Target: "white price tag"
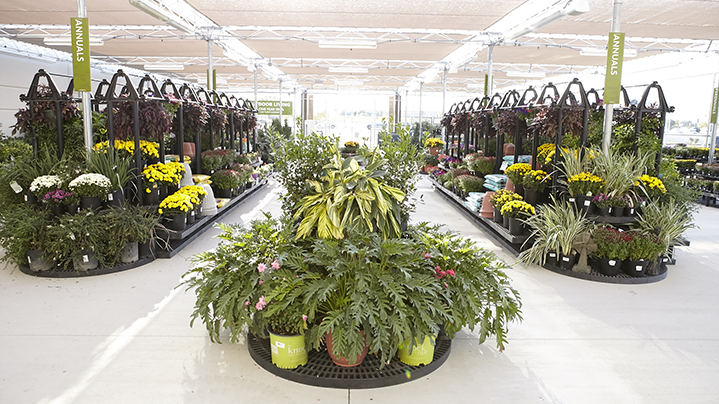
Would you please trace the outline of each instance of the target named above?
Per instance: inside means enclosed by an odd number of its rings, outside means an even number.
[[[635,267],[636,271],[641,272],[643,268],[641,265],[638,265]]]
[[[28,197],[27,194],[23,195],[24,198],[24,202],[27,202],[28,201]]]
[[[669,259],[665,257],[665,258],[662,259],[662,260],[664,263],[669,262]]]
[[[113,196],[111,193],[107,195],[108,202],[109,201],[113,201]]]
[[[277,341],[276,340],[275,345],[280,348],[285,348],[285,344],[279,341]]]
[[[84,263],[88,263],[89,262],[89,258],[88,255],[83,255],[82,258]]]
[[[550,258],[556,258],[556,253],[550,252],[549,255]]]
[[[584,202],[584,206],[587,207],[589,207],[591,203],[591,200],[585,200]]]
[[[191,211],[191,216],[194,217],[195,215],[195,211],[193,211],[195,210]]]
[[[19,193],[23,191],[23,189],[16,181],[12,181],[14,182],[10,183],[11,188],[13,189],[15,193]]]
[[[30,256],[27,256],[28,262],[30,265],[32,263],[31,258]]]
[[[568,197],[568,200],[570,204],[574,204],[575,203],[575,199],[574,197],[570,197],[569,199]]]
[[[562,257],[562,260],[565,262],[569,262],[570,260],[570,258],[568,257]]]
[[[501,172],[502,171],[506,170],[509,167],[509,163],[505,161],[504,160],[500,167]]]
[[[614,266],[616,265],[616,261],[614,260],[609,260],[608,262],[609,266]]]

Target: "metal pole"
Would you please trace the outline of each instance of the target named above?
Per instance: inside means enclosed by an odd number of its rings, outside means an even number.
[[[714,156],[716,145],[717,128],[719,119],[717,119],[716,112],[716,108],[719,108],[719,86],[719,74],[715,74],[713,81],[712,104],[712,108],[709,115],[710,117],[709,124],[707,127],[708,135],[710,136],[710,140],[708,160],[708,164],[714,164]]]
[[[282,78],[280,78],[279,81],[279,128],[281,132],[282,130],[282,82]]]
[[[254,65],[254,108],[258,109],[258,94],[257,90],[258,86],[258,69],[257,65]]]
[[[208,43],[208,63],[207,84],[207,88],[214,91],[213,68],[213,40],[209,38]]]
[[[418,138],[421,144],[423,134],[422,131],[422,104],[423,86],[423,82],[420,82],[419,95],[419,125],[419,129]]]
[[[488,48],[488,60],[487,75],[485,79],[485,96],[491,97],[493,92],[493,54],[494,44],[491,44]]]
[[[602,145],[602,149],[605,154],[608,154],[610,149],[612,129],[613,115],[613,104],[605,104],[604,127]],[[613,16],[611,28],[611,32],[620,32],[621,12],[621,7],[623,0],[613,0]]]
[[[445,67],[443,71],[442,86],[442,108],[441,110],[443,115],[446,111],[446,91],[447,69],[447,65],[445,65]],[[443,125],[442,128],[442,133],[441,138],[446,140],[446,129]]]
[[[89,154],[93,147],[92,120],[91,102],[90,97],[90,92],[86,92],[80,91],[83,119],[83,126],[84,140],[87,153],[87,157],[89,160]],[[86,6],[85,5],[85,0],[77,0],[78,18],[87,18]]]

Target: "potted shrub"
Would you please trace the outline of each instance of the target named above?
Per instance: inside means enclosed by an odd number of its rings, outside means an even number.
[[[526,163],[515,163],[510,166],[504,170],[504,174],[511,180],[515,188],[515,192],[521,196],[524,196],[524,192],[523,181],[524,176],[527,172],[531,171],[531,166]]]
[[[105,225],[105,215],[98,215],[91,210],[87,210],[75,215],[65,215],[56,223],[49,226],[47,230],[47,236],[44,244],[46,253],[52,255],[59,265],[67,268],[71,265],[78,271],[86,271],[94,269],[101,265],[105,266],[106,262],[105,257],[102,253],[104,240],[108,239],[108,232]]]
[[[695,227],[693,220],[693,213],[695,208],[693,204],[683,204],[673,200],[663,203],[652,203],[643,208],[642,214],[637,219],[637,228],[645,232],[654,232],[658,230],[658,237],[662,245],[662,249],[661,253],[668,251],[677,241],[685,231]],[[647,269],[649,275],[658,275],[659,266],[650,264]]]
[[[469,164],[469,168],[478,174],[483,176],[488,175],[493,173],[496,162],[496,158],[494,157],[481,156],[476,158]]]
[[[594,206],[596,214],[601,217],[609,216],[612,210],[612,197],[603,193],[600,193],[592,198],[592,205]]]
[[[459,183],[459,186],[464,193],[467,194],[471,192],[482,192],[484,188],[483,185],[485,181],[481,178],[471,175],[463,175],[456,178]]]
[[[219,198],[232,198],[232,190],[236,188],[240,185],[240,175],[236,172],[232,170],[217,170],[211,177],[212,186],[215,196]]]
[[[52,254],[45,251],[45,244],[47,228],[51,223],[50,215],[45,211],[37,211],[28,206],[20,204],[2,210],[0,214],[0,244],[4,251],[2,261],[10,262],[20,265],[28,265],[32,271],[44,271],[52,269],[55,265]]]
[[[525,190],[525,200],[530,204],[535,205],[542,201],[542,195],[551,182],[551,176],[544,171],[540,170],[530,170],[522,177],[522,185]]]
[[[118,260],[122,263],[130,263],[136,261],[139,257],[139,243],[146,242],[153,237],[154,230],[160,220],[160,216],[149,207],[127,205],[123,207],[110,209],[105,218],[108,230],[113,236],[104,238],[106,242],[103,247],[108,266],[114,266]]]
[[[510,234],[516,235],[520,235],[524,232],[521,220],[535,214],[535,210],[533,206],[521,200],[515,200],[505,203],[499,212],[504,216],[509,218],[509,226],[508,227]]]
[[[622,267],[625,273],[637,277],[644,276],[650,261],[657,259],[659,255],[664,251],[662,243],[656,235],[652,233],[646,233],[635,230],[627,232],[631,238],[631,242],[627,244],[629,249],[629,254]]]
[[[218,150],[208,150],[201,153],[201,166],[203,173],[207,175],[211,175],[223,165],[223,154]]]
[[[104,175],[96,173],[89,173],[81,175],[70,182],[69,187],[71,192],[79,196],[81,209],[90,209],[95,210],[100,208],[102,199],[106,198],[111,186],[111,181]]]
[[[622,262],[628,258],[629,254],[629,248],[632,237],[628,234],[609,227],[599,227],[592,232],[592,240],[597,246],[594,254],[598,260],[598,264],[599,272],[607,276],[616,276],[620,271],[622,267]]]
[[[611,208],[611,212],[612,216],[619,217],[625,216],[626,209],[629,205],[628,198],[621,196],[612,196],[609,201]]]
[[[187,214],[194,209],[191,196],[178,192],[167,197],[160,202],[157,212],[169,221],[171,229],[178,231],[184,230],[186,228],[187,218]]]

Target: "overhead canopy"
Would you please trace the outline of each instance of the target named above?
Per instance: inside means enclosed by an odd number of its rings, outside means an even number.
[[[302,0],[275,2],[252,0],[131,0],[162,11],[166,23],[124,0],[96,0],[86,2],[92,36],[103,40],[103,46],[92,46],[93,59],[143,69],[148,65],[162,63],[156,74],[203,83],[208,63],[208,38],[213,40],[213,63],[219,80],[218,88],[249,89],[253,82],[253,69],[261,69],[259,87],[277,89],[281,77],[285,88],[329,89],[347,87],[377,90],[409,88],[422,81],[427,91],[441,91],[438,71],[447,70],[447,90],[464,91],[470,86],[482,87],[487,69],[488,45],[494,43],[493,64],[496,86],[525,83],[517,74],[548,77],[586,70],[603,71],[604,57],[580,55],[581,48],[606,49],[606,37],[611,25],[613,0],[412,0]],[[637,51],[637,59],[663,52],[718,52],[719,46],[710,41],[719,37],[719,1],[625,0],[622,9],[622,30],[627,36],[626,48]],[[0,10],[0,37],[69,52],[69,46],[44,45],[43,38],[69,35],[69,20],[77,15],[76,2],[49,0],[4,0]],[[552,12],[577,8],[589,8],[538,23]],[[350,41],[352,48],[340,49],[319,46],[338,46],[340,41]],[[183,70],[171,70],[169,65],[181,65]],[[14,46],[20,54],[23,47]]]

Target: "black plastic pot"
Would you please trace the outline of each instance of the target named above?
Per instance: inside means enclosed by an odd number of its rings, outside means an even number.
[[[99,197],[95,197],[81,196],[80,199],[80,209],[85,210],[87,209],[92,210],[99,210],[102,205],[101,199]]]
[[[624,272],[631,276],[640,277],[644,276],[648,265],[649,265],[650,261],[644,260],[633,261],[627,260],[623,262],[622,268]]]
[[[559,254],[559,267],[566,270],[571,270],[571,269],[574,265],[576,261],[577,256],[578,255],[574,254],[569,255]]]
[[[513,235],[520,235],[524,234],[524,228],[523,224],[520,219],[513,217],[509,217],[508,220],[508,225],[509,233]]]
[[[612,207],[612,213],[611,211],[612,216],[618,217],[622,217],[625,216],[625,207]]]
[[[598,267],[600,273],[607,276],[617,276],[622,268],[622,260],[614,259],[602,258],[598,258]]]
[[[555,267],[558,266],[558,253],[554,252],[549,252],[546,257],[546,265],[553,266]]]
[[[493,214],[493,219],[495,223],[501,224],[503,223],[503,219],[499,209],[495,207],[493,208],[494,216]]]

